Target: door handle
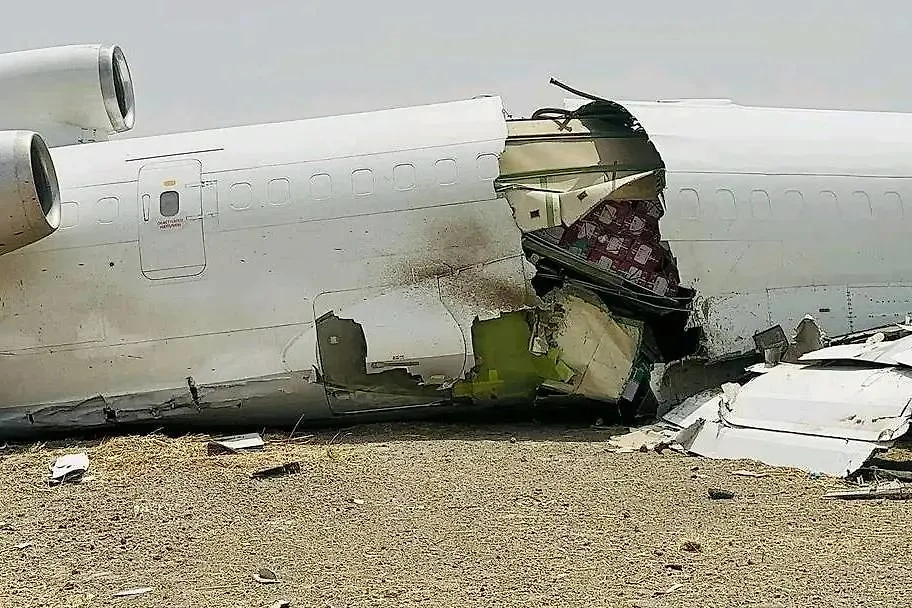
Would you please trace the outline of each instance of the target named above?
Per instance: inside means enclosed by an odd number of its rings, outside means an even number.
[[[149,221],[150,214],[150,210],[151,198],[149,194],[142,194],[142,206],[143,220],[147,222]]]

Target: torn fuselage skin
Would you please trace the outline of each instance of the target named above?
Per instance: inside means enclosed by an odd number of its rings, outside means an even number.
[[[642,396],[651,363],[675,360],[692,354],[697,348],[700,330],[687,328],[693,291],[680,286],[673,253],[659,235],[658,221],[663,212],[664,165],[656,149],[631,115],[615,104],[596,102],[573,112],[546,111],[529,119],[507,120],[508,133],[495,186],[510,207],[520,233],[524,255],[536,268],[527,285],[538,303],[526,306],[498,306],[490,319],[471,319],[469,366],[432,383],[420,373],[422,361],[400,361],[400,369],[372,373],[365,353],[371,340],[354,317],[345,321],[354,333],[347,349],[342,335],[322,335],[321,323],[344,321],[332,315],[317,321],[319,351],[332,409],[341,412],[340,400],[348,401],[345,414],[375,409],[385,398],[391,407],[418,407],[464,402],[479,404],[528,402],[542,396],[579,397],[610,403]],[[560,316],[555,327],[548,324]]]
[[[301,420],[315,421],[456,408],[578,400],[612,404],[641,396],[650,363],[677,359],[694,351],[696,330],[687,329],[692,291],[679,286],[674,257],[658,233],[665,168],[652,143],[628,113],[598,101],[575,112],[538,113],[529,120],[508,120],[494,191],[462,206],[442,205],[440,214],[406,224],[418,250],[426,243],[428,252],[410,257],[386,254],[372,258],[385,267],[381,288],[342,287],[310,296],[314,314],[311,329],[292,339],[283,362],[288,372],[225,382],[206,381],[196,374],[174,382],[174,388],[0,410],[0,429],[11,434],[57,429],[107,428],[138,424],[202,426],[289,425]]]
[[[660,237],[659,222],[664,212],[665,163],[636,118],[620,105],[606,100],[595,100],[573,111],[547,109],[536,112],[532,118],[507,121],[509,131],[497,186],[509,202],[523,232],[523,248],[538,270],[532,283],[540,293],[567,283],[595,292],[614,314],[643,321],[646,327],[646,349],[650,361],[674,361],[694,354],[698,350],[701,329],[690,327],[694,291],[680,284],[676,260],[668,243]]]

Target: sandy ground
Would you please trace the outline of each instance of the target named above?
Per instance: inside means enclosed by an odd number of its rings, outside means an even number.
[[[266,607],[285,599],[293,606],[664,606],[687,607],[760,606],[903,606],[912,587],[905,564],[912,533],[912,504],[901,501],[827,501],[820,496],[844,482],[751,463],[713,461],[670,453],[615,454],[606,450],[609,432],[556,426],[512,425],[473,427],[435,424],[363,426],[291,443],[271,434],[265,451],[208,457],[202,437],[128,436],[6,448],[0,455],[0,607],[101,606]],[[49,464],[60,454],[86,449],[94,479],[49,489],[44,481]],[[264,480],[250,478],[252,470],[293,460],[303,464],[300,474]],[[710,486],[734,490],[735,500],[713,502],[706,494]],[[273,569],[281,582],[263,585],[252,578],[262,566]],[[142,596],[115,599],[113,593],[137,587],[153,588]],[[735,476],[731,472],[745,468],[769,474],[759,479]]]

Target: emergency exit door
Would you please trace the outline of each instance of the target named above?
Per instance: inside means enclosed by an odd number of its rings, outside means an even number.
[[[201,164],[198,160],[180,160],[147,164],[141,168],[138,179],[139,188],[140,260],[143,274],[150,279],[161,279],[196,276],[204,271],[206,263],[202,215]]]

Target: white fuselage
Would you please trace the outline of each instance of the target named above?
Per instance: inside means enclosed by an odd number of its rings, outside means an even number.
[[[290,410],[322,417],[374,408],[327,395],[320,381],[315,320],[330,311],[354,311],[369,326],[367,363],[416,359],[437,366],[450,379],[472,368],[471,321],[520,306],[530,275],[512,210],[493,184],[507,131],[498,97],[471,101],[301,121],[63,147],[52,150],[63,200],[61,228],[48,238],[0,258],[0,406],[0,425],[25,426],[46,414],[57,426],[160,416],[207,407],[254,420],[287,419]],[[698,290],[694,318],[706,331],[708,354],[718,357],[750,350],[752,335],[780,322],[788,332],[805,314],[812,314],[830,334],[839,334],[901,320],[912,308],[912,282],[906,276],[908,222],[902,203],[912,200],[912,154],[888,175],[855,174],[844,166],[828,171],[752,171],[713,165],[711,138],[695,144],[649,132],[667,166],[666,210],[660,227],[680,266],[682,284]],[[836,141],[831,146],[876,145],[876,141]]]

